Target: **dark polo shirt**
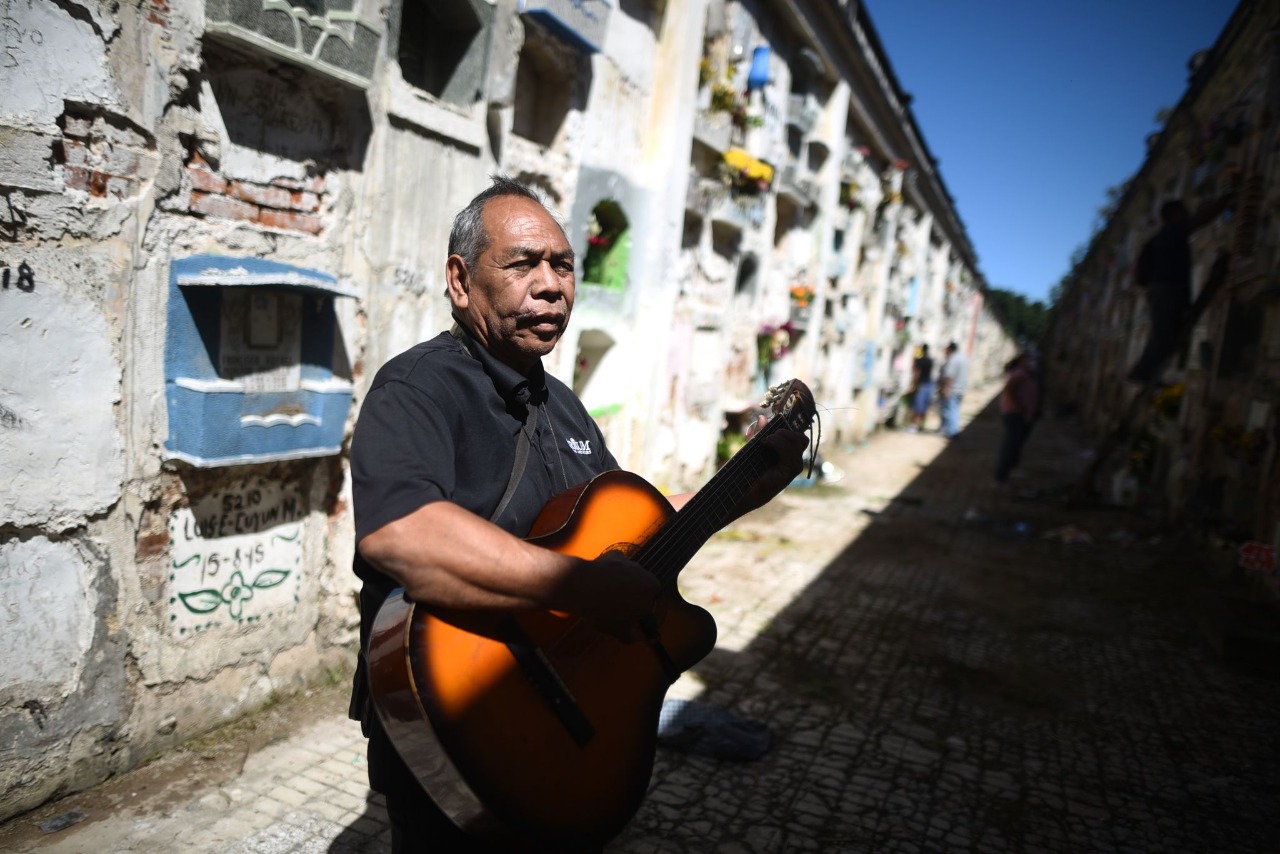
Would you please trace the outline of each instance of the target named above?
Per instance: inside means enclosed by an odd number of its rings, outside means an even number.
[[[494,358],[465,333],[463,343],[446,332],[393,358],[378,372],[360,411],[351,447],[351,465],[357,542],[382,526],[437,500],[451,501],[487,519],[504,495],[516,456],[518,435],[532,405],[541,408],[522,482],[496,524],[515,535],[524,536],[548,499],[604,471],[618,468],[597,426],[571,390],[537,364],[528,378]],[[371,569],[356,562],[357,574],[366,579]]]
[[[350,451],[356,540],[435,501],[450,501],[488,520],[505,493],[516,457],[518,435],[532,406],[540,409],[520,485],[496,523],[509,532],[523,537],[550,498],[605,471],[618,468],[597,426],[570,388],[545,372],[539,362],[528,377],[495,359],[463,330],[458,338],[445,332],[395,357],[379,370],[360,409]],[[369,738],[370,785],[381,792],[418,788],[393,750],[368,704],[363,665],[359,667],[352,699],[352,717],[362,720]],[[361,593],[361,648],[366,648],[375,612],[397,584],[363,559],[357,550],[353,569],[364,583]],[[434,812],[430,821],[446,837],[452,829],[446,819]],[[415,809],[431,811],[429,802]]]

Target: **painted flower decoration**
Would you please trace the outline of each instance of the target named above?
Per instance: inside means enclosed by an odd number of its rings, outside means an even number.
[[[241,614],[243,603],[253,597],[253,587],[245,583],[241,572],[237,570],[230,577],[227,584],[221,590],[222,601],[226,603],[231,617],[238,620]]]

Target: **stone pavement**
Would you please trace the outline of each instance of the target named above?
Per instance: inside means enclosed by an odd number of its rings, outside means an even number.
[[[629,827],[607,849],[610,854],[828,852],[1272,852],[1280,850],[1280,677],[1213,652],[1222,604],[1253,595],[1222,558],[1178,534],[1160,530],[1141,510],[1096,507],[1067,511],[1059,498],[1085,464],[1085,446],[1065,422],[1039,424],[1028,446],[1018,493],[997,493],[989,484],[1000,426],[986,396],[972,394],[964,434],[948,444],[935,434],[880,433],[862,447],[827,452],[845,474],[838,482],[796,489],[712,539],[681,576],[684,595],[715,613],[722,632],[716,650],[674,686],[672,695],[707,702],[771,726],[774,748],[756,762],[723,762],[661,748],[648,799]],[[207,786],[108,801],[86,792],[0,827],[0,848],[15,852],[371,852],[388,850],[385,814],[365,786],[362,738],[333,701],[324,716],[297,720],[295,734],[246,755],[242,768]],[[39,834],[31,824],[77,809],[89,817],[56,833]],[[128,794],[128,776],[114,790]]]

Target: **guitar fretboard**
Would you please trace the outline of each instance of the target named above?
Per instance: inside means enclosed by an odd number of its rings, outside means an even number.
[[[732,520],[735,509],[752,486],[772,464],[771,453],[762,443],[765,438],[786,424],[784,417],[778,414],[758,431],[666,525],[640,548],[632,558],[653,572],[662,582],[671,582],[713,534]]]

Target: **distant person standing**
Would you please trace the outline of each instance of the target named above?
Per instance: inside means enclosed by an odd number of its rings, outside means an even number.
[[[1000,395],[1000,408],[1003,427],[1003,434],[995,472],[995,482],[998,487],[1007,487],[1010,475],[1020,462],[1021,452],[1030,428],[1036,417],[1039,409],[1037,384],[1031,373],[1030,360],[1026,354],[1020,354],[1005,365],[1006,381]]]
[[[933,381],[934,361],[929,355],[929,346],[923,343],[920,347],[920,355],[913,361],[912,394],[912,414],[909,429],[913,432],[920,430],[923,425],[923,421],[933,395],[934,385]]]
[[[1189,240],[1191,233],[1212,221],[1234,204],[1234,194],[1230,192],[1213,201],[1202,204],[1193,215],[1180,200],[1166,201],[1161,208],[1161,228],[1142,248],[1135,266],[1134,279],[1145,291],[1150,313],[1150,332],[1144,350],[1127,376],[1128,381],[1143,384],[1160,380],[1160,375],[1166,361],[1178,348],[1183,326],[1189,321],[1192,304],[1191,272],[1192,256]]]
[[[1185,205],[1180,200],[1170,200],[1161,206],[1161,229],[1143,246],[1135,267],[1135,282],[1145,290],[1150,316],[1150,331],[1144,350],[1128,374],[1128,380],[1138,383],[1146,383],[1157,379],[1165,362],[1177,347],[1179,328],[1190,306],[1191,294],[1191,267],[1192,259],[1189,238],[1192,227],[1192,219]]]
[[[962,398],[967,389],[969,368],[966,356],[960,352],[957,344],[953,341],[946,346],[944,361],[939,369],[939,390],[941,425],[941,430],[946,439],[954,438],[959,432],[959,410]]]

